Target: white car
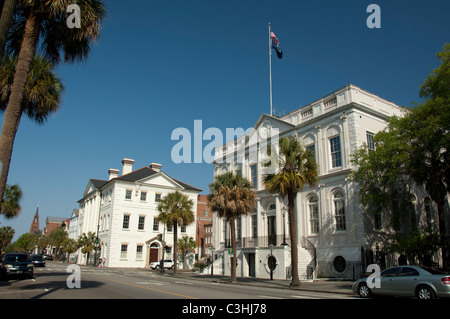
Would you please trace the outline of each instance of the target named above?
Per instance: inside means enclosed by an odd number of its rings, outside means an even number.
[[[164,268],[167,269],[173,269],[174,265],[174,260],[170,259],[166,259],[168,260],[164,260]],[[160,269],[160,261],[156,261],[158,262],[152,262],[150,265],[150,266],[153,270],[158,269]]]

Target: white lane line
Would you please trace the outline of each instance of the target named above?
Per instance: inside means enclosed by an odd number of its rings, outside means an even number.
[[[285,298],[271,296],[259,295],[258,297],[266,298],[273,299],[283,299]]]

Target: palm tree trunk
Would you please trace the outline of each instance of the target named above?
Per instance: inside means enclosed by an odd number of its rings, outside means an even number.
[[[14,10],[16,2],[16,0],[7,0],[3,2],[1,2],[0,13],[1,13],[0,22],[0,64],[3,59],[6,40],[11,20]]]
[[[232,248],[233,252],[233,256],[231,259],[231,276],[230,280],[232,284],[237,282],[236,273],[237,264],[236,245],[237,247],[236,240],[236,235],[235,218],[231,218],[233,219],[230,219],[231,239]]]
[[[297,235],[297,226],[295,212],[295,195],[292,191],[288,191],[288,206],[289,226],[291,242],[291,257],[292,279],[290,285],[291,288],[297,288],[301,286],[299,278],[298,267],[298,258]]]
[[[176,221],[174,224],[173,231],[174,229],[174,249],[173,254],[174,254],[173,258],[174,262],[173,271],[173,275],[176,276],[177,274],[177,256],[178,254],[177,231],[178,222]]]
[[[39,37],[40,25],[38,18],[31,14],[26,21],[24,35],[20,50],[15,74],[7,107],[4,115],[4,119],[0,137],[0,160],[3,164],[0,177],[0,203],[3,202],[3,197],[6,186],[11,159],[14,141],[18,128],[23,109],[22,104],[27,79],[37,42]]]

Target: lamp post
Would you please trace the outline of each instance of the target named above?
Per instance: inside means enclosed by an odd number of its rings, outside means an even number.
[[[270,272],[270,280],[273,280],[273,272],[276,267],[276,260],[273,256],[273,246],[272,244],[269,246],[270,250],[270,255],[268,259],[268,265]]]
[[[286,208],[283,204],[282,210],[281,208],[282,212],[283,218],[283,243],[280,245],[284,246],[287,246],[286,239],[285,224],[285,220]]]
[[[212,260],[211,267],[211,276],[213,276],[214,272],[213,274],[214,260],[214,254],[215,248],[212,246],[209,247],[209,248],[211,252],[211,262]]]

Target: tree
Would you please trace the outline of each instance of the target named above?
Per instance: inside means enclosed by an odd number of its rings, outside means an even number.
[[[279,160],[280,166],[277,172],[273,174],[269,174],[264,177],[264,183],[265,187],[269,192],[278,194],[283,198],[288,198],[288,207],[289,229],[291,241],[291,256],[292,278],[290,285],[293,288],[302,286],[299,279],[298,269],[297,226],[295,208],[295,202],[296,194],[302,190],[305,184],[314,185],[317,181],[318,177],[317,166],[311,151],[305,149],[295,137],[284,137],[279,140],[280,151]]]
[[[413,107],[405,110],[405,114],[402,118],[394,117],[390,118],[386,129],[375,135],[375,150],[369,152],[366,147],[359,150],[353,161],[359,167],[353,176],[360,186],[360,194],[363,204],[369,205],[379,213],[389,211],[389,205],[392,205],[393,199],[403,201],[409,199],[413,185],[423,186],[432,200],[436,203],[438,214],[439,233],[441,237],[442,257],[442,263],[444,267],[448,267],[448,238],[446,243],[445,210],[446,197],[450,190],[450,54],[450,44],[445,44],[443,50],[437,54],[438,59],[443,63],[431,73],[422,85],[419,94],[424,100]],[[393,216],[394,225],[399,222],[398,217]]]
[[[216,212],[218,217],[226,219],[230,223],[231,237],[231,242],[233,253],[233,257],[231,260],[231,283],[236,283],[236,271],[237,259],[236,250],[237,246],[236,241],[236,220],[239,216],[248,214],[254,210],[257,194],[252,188],[251,182],[245,178],[240,174],[236,174],[229,172],[224,174],[216,176],[214,182],[209,185],[211,193],[208,197],[208,202],[212,211]]]
[[[187,226],[195,220],[195,216],[193,210],[193,201],[186,195],[178,191],[176,191],[166,195],[161,200],[157,207],[160,212],[159,217],[160,220],[166,220],[167,225],[173,225],[174,247],[173,251],[174,267],[174,275],[178,274],[177,273],[178,245],[178,225]]]
[[[52,63],[81,61],[87,57],[90,50],[90,45],[100,34],[100,23],[105,14],[105,10],[101,1],[95,0],[82,0],[76,1],[83,15],[80,28],[68,28],[66,8],[74,1],[67,0],[55,1],[31,0],[18,0],[11,25],[7,43],[7,53],[17,57],[17,65],[12,86],[5,113],[0,138],[0,160],[3,165],[0,177],[0,202],[2,202],[10,165],[14,141],[24,106],[23,102],[25,95],[26,84],[35,52],[37,48],[46,59]]]
[[[64,240],[68,238],[68,234],[62,227],[58,227],[51,231],[48,235],[48,244],[56,248],[56,257],[57,255],[59,259],[60,257],[61,251],[61,247]]]
[[[93,232],[88,232],[88,234],[84,233],[79,237],[77,242],[77,246],[82,249],[82,253],[86,255],[86,264],[88,264],[89,260],[90,254],[95,248],[95,242],[97,237],[95,233]]]
[[[0,255],[4,248],[10,244],[15,233],[15,230],[13,229],[9,226],[5,227],[0,228]]]
[[[192,251],[196,246],[196,242],[195,241],[192,237],[188,236],[184,236],[180,239],[178,239],[178,248],[183,258],[183,269],[187,269],[186,257],[187,253]]]
[[[35,237],[32,235],[34,234],[25,233],[18,238],[16,242],[15,247],[16,248],[22,252],[26,252],[35,248]]]
[[[5,191],[4,200],[1,204],[1,212],[5,217],[9,219],[10,218],[16,217],[19,215],[21,211],[21,207],[19,203],[21,199],[22,195],[22,191],[18,185],[17,184],[12,186],[7,185]]]
[[[77,243],[74,239],[70,238],[67,238],[62,242],[61,247],[61,251],[65,254],[67,254],[67,260],[69,263],[69,255],[77,251],[78,247]]]
[[[2,0],[2,4],[0,7],[0,14],[1,12],[0,21],[0,61],[4,60],[3,59],[5,45],[8,32],[8,31],[14,10],[16,2],[16,0],[6,0],[3,2]]]

